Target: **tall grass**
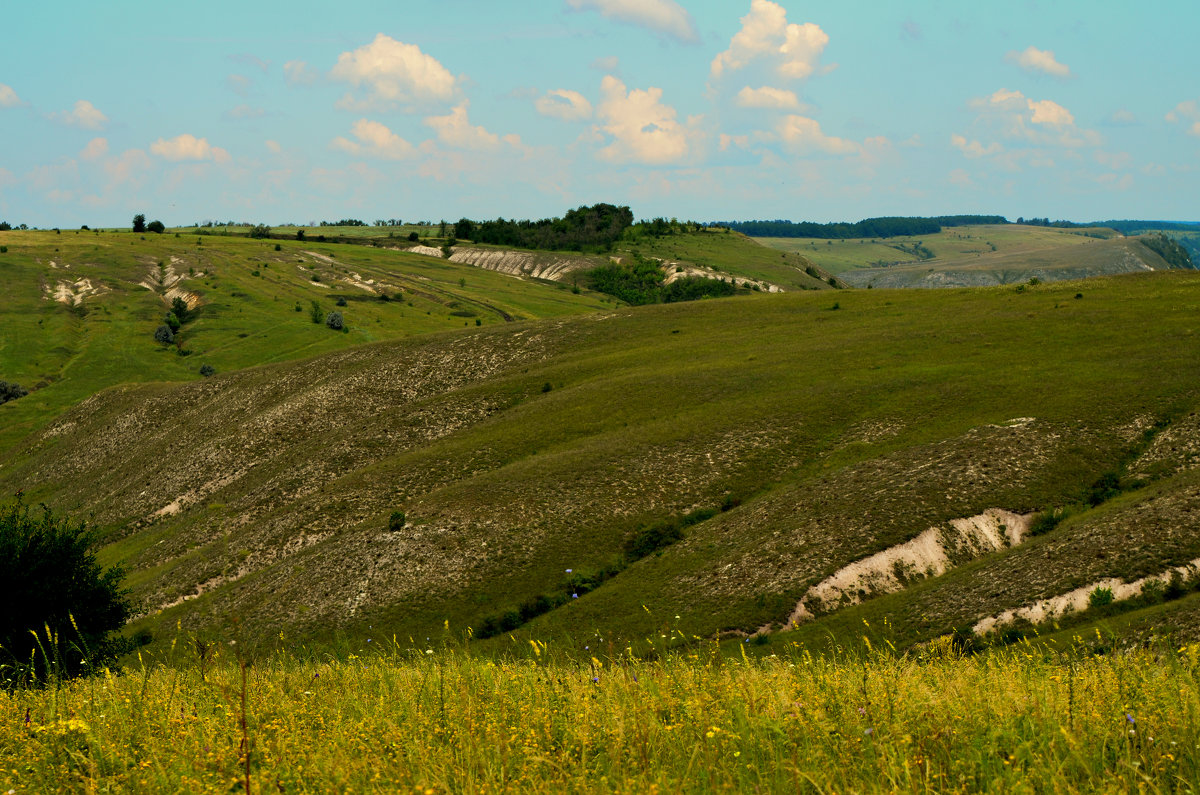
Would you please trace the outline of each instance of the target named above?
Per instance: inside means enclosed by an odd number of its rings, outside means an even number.
[[[524,660],[479,658],[462,646],[426,646],[373,640],[367,652],[336,658],[303,652],[279,653],[245,666],[230,645],[199,660],[140,661],[128,670],[46,688],[0,693],[5,729],[0,735],[0,789],[23,791],[245,791],[322,791],[521,792],[786,791],[997,791],[1195,790],[1200,783],[1197,722],[1200,711],[1200,647],[1104,657],[1045,656],[1028,645],[986,657],[961,659],[937,649],[905,658],[882,654],[817,657],[797,646],[765,658],[723,654],[715,645],[650,661],[624,656],[570,658],[537,641]]]

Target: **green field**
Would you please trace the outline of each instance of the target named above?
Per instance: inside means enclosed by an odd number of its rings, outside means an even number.
[[[818,240],[795,238],[763,238],[758,241],[777,250],[802,255],[855,287],[963,287],[1014,284],[1036,278],[1042,281],[1071,280],[1143,270],[1158,270],[1170,267],[1159,255],[1140,243],[1137,238],[1123,238],[1107,228],[1062,229],[1015,225],[950,227],[935,235],[878,239]]]
[[[609,304],[605,296],[572,293],[567,287],[531,283],[433,258],[359,246],[212,236],[139,235],[123,232],[10,232],[0,233],[8,252],[0,255],[0,278],[7,288],[0,331],[0,378],[33,390],[28,397],[3,407],[4,421],[0,423],[0,450],[63,410],[105,388],[126,382],[195,380],[203,363],[223,372],[266,362],[288,360],[365,343],[530,318],[591,312]],[[199,301],[197,319],[185,326],[178,345],[166,348],[152,338],[170,302],[166,296],[175,287]],[[311,301],[318,301],[322,315],[335,310],[343,313],[349,332],[341,335],[310,321]]]
[[[462,642],[415,643],[378,635],[360,649],[338,656],[278,653],[239,665],[236,646],[211,647],[198,663],[196,646],[182,641],[162,664],[146,660],[125,671],[57,688],[0,692],[0,701],[12,724],[0,745],[0,785],[9,791],[242,792],[896,792],[1030,791],[1049,792],[1192,792],[1200,783],[1195,719],[1200,703],[1196,646],[1112,657],[1044,656],[1026,649],[969,661],[937,649],[906,659],[879,653],[847,638],[856,650],[833,657],[814,656],[797,646],[764,658],[722,655],[710,644],[656,661],[639,660],[622,649],[567,654],[554,643],[538,644],[525,660],[480,658]]]
[[[962,567],[854,608],[892,619],[900,646],[930,640],[979,618],[1106,577],[1138,578],[1200,557],[1200,538],[1184,517],[1196,500],[1189,413],[1200,407],[1193,321],[1200,298],[1195,273],[1173,272],[1017,288],[937,291],[800,292],[628,309],[476,328],[355,347],[303,361],[225,372],[196,384],[127,386],[103,393],[26,438],[0,469],[2,487],[93,518],[105,541],[102,559],[126,564],[142,617],[134,626],[162,638],[178,622],[191,631],[223,634],[236,622],[256,636],[361,637],[370,626],[422,637],[449,620],[458,626],[517,625],[490,645],[595,631],[626,639],[652,631],[658,614],[678,615],[686,636],[713,637],[781,628],[808,589],[848,564],[914,538],[929,528],[996,508],[1025,513],[1075,505],[1106,472],[1119,473],[1121,496],[1091,507],[1026,545],[957,562]],[[705,509],[711,513],[638,561],[623,552],[637,535]],[[971,570],[1009,584],[926,609],[925,595],[967,580]],[[801,629],[809,634],[844,620],[836,610]],[[1138,536],[1138,555],[1122,554],[1121,527]],[[388,516],[399,509],[408,517],[403,529],[388,530]],[[1146,432],[1173,444],[1147,448]],[[299,319],[296,333],[326,332]]]

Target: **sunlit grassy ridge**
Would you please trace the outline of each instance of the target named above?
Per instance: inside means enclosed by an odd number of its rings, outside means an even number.
[[[1080,279],[1087,277],[1170,267],[1160,256],[1133,238],[1121,238],[1114,230],[1100,228],[1062,229],[1015,225],[948,227],[938,234],[880,239],[819,240],[792,238],[763,238],[758,241],[777,250],[802,255],[855,287],[918,287],[981,286],[1016,283],[1037,277],[1042,280]]]
[[[570,653],[540,643],[524,660],[479,658],[460,643],[398,641],[374,636],[360,651],[337,657],[277,653],[240,668],[236,646],[221,645],[200,664],[192,647],[176,647],[168,665],[137,661],[125,672],[40,690],[0,693],[8,725],[0,741],[0,786],[22,791],[194,792],[244,790],[298,792],[678,792],[873,792],[1048,791],[1059,792],[1188,791],[1200,786],[1198,647],[1106,657],[1056,656],[1027,647],[984,658],[958,659],[939,648],[905,659],[877,653],[848,638],[856,652],[816,658],[794,645],[766,659],[721,655],[712,644],[655,661],[636,660],[620,647]]]
[[[0,233],[7,252],[0,255],[0,281],[7,291],[0,312],[0,378],[33,390],[28,397],[5,406],[0,428],[0,451],[57,413],[104,388],[125,382],[195,380],[203,363],[223,372],[266,362],[288,360],[375,341],[505,322],[510,319],[553,316],[593,311],[604,305],[602,298],[429,258],[362,246],[323,244],[313,241],[265,241],[233,236],[136,235],[125,232],[7,232]],[[173,288],[198,299],[197,319],[185,325],[177,348],[157,344],[152,336],[169,306]],[[343,314],[349,333],[339,334],[310,321],[311,302],[318,301],[321,316],[335,309]]]

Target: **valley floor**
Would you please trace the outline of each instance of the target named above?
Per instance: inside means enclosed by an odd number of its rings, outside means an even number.
[[[407,643],[379,637],[356,654],[302,658],[283,652],[245,665],[235,657],[236,645],[209,646],[200,660],[192,642],[172,646],[173,664],[150,664],[53,688],[0,692],[8,728],[0,736],[0,790],[17,791],[531,792],[1194,791],[1200,783],[1196,722],[1200,711],[1200,646],[1109,656],[1047,653],[1027,644],[992,655],[961,659],[943,645],[901,659],[860,643],[855,650],[816,658],[796,645],[764,658],[725,652],[712,644],[647,662],[618,647],[567,657],[552,644],[533,643],[527,660],[477,658],[463,643]]]

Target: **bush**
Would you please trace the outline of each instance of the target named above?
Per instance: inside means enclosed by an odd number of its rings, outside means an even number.
[[[163,324],[158,327],[154,333],[154,338],[156,341],[165,345],[171,345],[174,341],[174,333],[169,325]]]
[[[342,314],[336,311],[330,311],[325,318],[325,323],[330,329],[337,330],[342,330],[344,327],[344,320]]]
[[[406,514],[402,511],[396,510],[391,513],[388,523],[388,530],[394,532],[402,530],[406,523]]]
[[[165,230],[165,226],[160,220],[155,220],[146,225],[146,231],[158,234],[162,234]]]
[[[259,224],[251,228],[249,235],[251,238],[260,239],[268,238],[272,229],[268,226],[263,224]]]
[[[112,635],[122,627],[131,612],[125,591],[120,587],[123,572],[117,568],[102,569],[91,550],[93,539],[84,526],[54,516],[47,507],[33,512],[19,499],[0,509],[0,581],[9,594],[0,613],[0,666],[5,684],[12,685],[53,676],[74,676],[94,671],[127,649],[128,643]]]
[[[16,383],[9,383],[0,379],[0,404],[13,400],[18,399],[28,394],[28,390]]]
[[[310,319],[313,324],[320,324],[324,317],[322,310],[318,301],[312,299],[310,309]]]
[[[1090,592],[1088,599],[1089,608],[1101,608],[1112,604],[1114,600],[1114,595],[1111,588],[1101,587],[1097,587]]]
[[[419,236],[417,232],[412,232],[408,234],[407,239],[411,242],[416,242],[419,240]]]
[[[343,307],[347,306],[347,302],[345,297],[340,296],[334,304],[339,307]]]
[[[7,246],[0,246],[0,254],[7,253],[8,249]]]
[[[164,321],[166,325],[170,327],[171,331],[174,333],[179,331],[181,325],[180,321],[174,312],[168,311],[165,316]]]
[[[274,250],[278,252],[282,250],[281,244],[276,243],[274,247]]]
[[[200,367],[199,371],[200,375],[207,378],[215,374],[215,368],[211,365],[206,363]]]

